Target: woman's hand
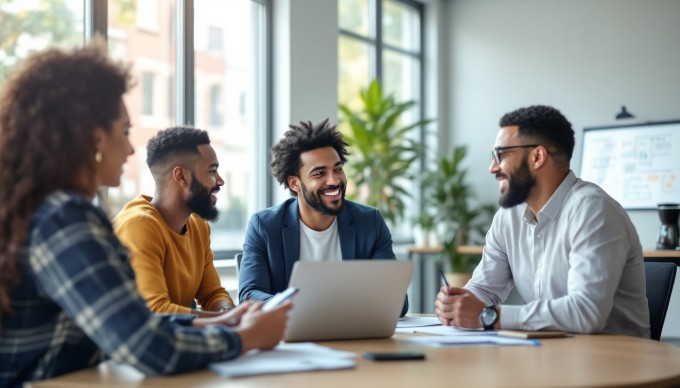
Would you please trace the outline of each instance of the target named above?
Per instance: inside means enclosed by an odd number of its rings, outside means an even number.
[[[288,313],[292,307],[291,301],[288,301],[264,313],[261,309],[262,303],[260,302],[256,303],[242,316],[240,325],[236,328],[236,332],[241,336],[242,342],[242,353],[252,349],[270,349],[276,346],[283,338],[288,318]]]

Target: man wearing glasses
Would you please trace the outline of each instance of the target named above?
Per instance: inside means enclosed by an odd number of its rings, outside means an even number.
[[[642,250],[637,233],[627,214],[619,204],[596,185],[577,178],[569,165],[574,146],[574,132],[569,121],[556,109],[546,106],[531,106],[508,113],[501,118],[489,171],[499,183],[501,209],[496,214],[486,239],[482,260],[465,288],[442,287],[435,303],[437,315],[443,324],[468,328],[532,330],[562,330],[575,333],[607,332],[649,338],[650,330]],[[501,305],[515,285],[524,305]]]

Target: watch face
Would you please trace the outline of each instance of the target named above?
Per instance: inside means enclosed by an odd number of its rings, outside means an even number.
[[[487,327],[488,326],[492,326],[495,322],[497,318],[497,312],[494,307],[485,307],[482,312],[480,316],[480,320],[483,326]]]

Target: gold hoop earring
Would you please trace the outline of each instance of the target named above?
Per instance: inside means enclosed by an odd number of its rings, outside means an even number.
[[[97,163],[100,163],[102,161],[103,155],[101,151],[97,151],[96,156],[95,154],[95,159]]]

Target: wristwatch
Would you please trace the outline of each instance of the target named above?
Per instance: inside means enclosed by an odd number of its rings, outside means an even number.
[[[493,330],[495,324],[498,319],[498,313],[495,305],[486,306],[482,311],[480,315],[480,321],[485,331],[488,330]]]

